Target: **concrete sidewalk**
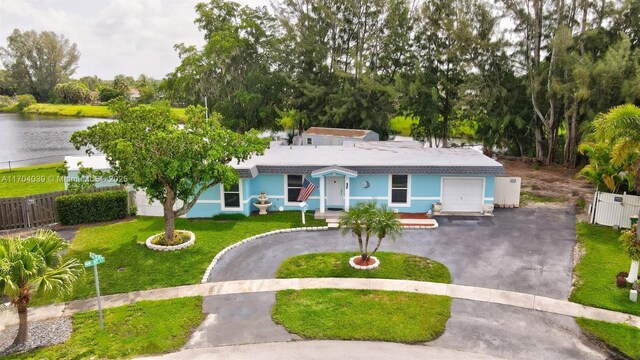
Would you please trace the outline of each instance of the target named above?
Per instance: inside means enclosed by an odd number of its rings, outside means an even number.
[[[590,307],[563,300],[523,293],[469,286],[405,280],[336,278],[303,278],[299,279],[265,279],[216,282],[159,289],[103,296],[102,303],[104,308],[116,307],[144,300],[159,300],[193,296],[206,296],[277,291],[291,289],[295,290],[324,288],[399,291],[448,296],[453,298],[507,305],[533,310],[575,317],[581,317],[615,323],[626,323],[640,328],[640,317],[608,310]],[[97,306],[95,298],[33,308],[29,310],[29,320],[40,320],[71,315],[83,311],[95,310]],[[18,320],[17,314],[13,308],[3,311],[0,320],[0,331],[7,325],[17,324]]]
[[[277,360],[291,358],[302,360],[314,360],[355,358],[362,357],[368,360],[384,360],[398,358],[410,360],[416,359],[465,360],[494,360],[499,358],[477,353],[473,353],[433,346],[413,345],[394,343],[363,341],[295,341],[293,342],[283,342],[226,346],[207,348],[183,350],[175,353],[143,358],[149,360],[153,359],[176,360],[186,359],[195,360],[215,359],[244,360],[252,360],[258,358],[262,360]]]

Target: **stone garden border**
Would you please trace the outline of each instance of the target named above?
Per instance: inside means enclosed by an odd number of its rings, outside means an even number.
[[[269,232],[258,234],[235,243],[225,248],[218,253],[214,258],[206,270],[202,278],[201,282],[202,284],[207,283],[211,273],[213,269],[217,263],[226,253],[235,248],[241,245],[269,236],[282,233],[298,232],[313,231],[321,231],[330,230],[329,226],[324,226],[320,227],[302,227],[285,229],[275,230]]]
[[[152,239],[158,235],[163,234],[160,233],[150,236],[145,242],[146,247],[153,250],[158,251],[174,251],[186,248],[193,245],[195,242],[195,235],[193,232],[186,230],[176,230],[176,232],[181,232],[190,234],[190,240],[182,244],[171,246],[165,246],[152,244]]]
[[[353,257],[349,258],[349,263],[352,268],[359,270],[369,270],[374,269],[380,266],[380,261],[374,256],[370,256],[369,258],[373,259],[374,263],[370,265],[363,266],[361,265],[357,265],[354,260],[362,256],[358,255]]]

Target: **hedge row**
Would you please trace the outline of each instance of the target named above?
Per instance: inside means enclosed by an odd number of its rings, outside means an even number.
[[[107,221],[124,218],[127,214],[128,195],[126,190],[113,190],[90,193],[72,194],[59,196],[55,199],[55,203],[58,217],[58,222],[65,225],[70,225],[84,223],[89,223]]]

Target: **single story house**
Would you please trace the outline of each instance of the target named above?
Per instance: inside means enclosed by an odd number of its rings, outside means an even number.
[[[425,212],[431,209],[434,202],[443,202],[443,212],[459,212],[480,213],[489,205],[493,204],[495,176],[504,175],[503,165],[473,149],[451,148],[426,148],[415,142],[350,142],[340,146],[283,146],[275,143],[261,156],[257,156],[239,164],[233,164],[240,174],[239,183],[228,188],[218,185],[205,191],[186,217],[208,217],[222,213],[242,213],[247,215],[258,209],[254,205],[261,193],[265,193],[271,203],[270,211],[287,210],[300,210],[300,203],[296,201],[305,178],[314,184],[315,188],[306,202],[310,210],[317,210],[321,213],[335,209],[347,210],[356,203],[364,201],[377,201],[401,212]]]
[[[271,205],[267,211],[300,210],[300,204],[297,200],[305,178],[314,184],[315,188],[306,202],[309,210],[316,210],[322,213],[339,209],[347,210],[358,202],[375,201],[401,212],[428,212],[435,202],[442,202],[444,212],[481,213],[494,203],[495,176],[504,175],[503,165],[473,149],[453,148],[425,148],[416,142],[350,142],[336,146],[285,146],[274,141],[264,155],[254,157],[245,162],[231,164],[240,173],[239,183],[229,187],[217,185],[205,191],[185,217],[192,218],[210,217],[222,213],[241,213],[247,215],[258,210],[255,205],[261,193],[265,193]],[[82,160],[84,165],[103,170],[108,165],[102,156],[67,158],[70,166],[69,176],[74,177],[77,172],[76,162]],[[140,215],[162,216],[162,206],[156,202],[150,205],[144,193],[139,191],[137,200]],[[97,186],[113,185],[113,183],[104,183]]]
[[[370,141],[379,141],[379,134],[371,130],[351,129],[316,127],[311,127],[302,134],[302,146],[310,146],[341,145],[345,142]]]

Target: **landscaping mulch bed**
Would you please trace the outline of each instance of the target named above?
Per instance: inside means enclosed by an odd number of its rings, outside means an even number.
[[[69,339],[72,331],[72,323],[69,317],[40,321],[31,321],[27,324],[29,329],[27,343],[17,346],[11,346],[18,330],[18,325],[7,326],[4,330],[0,331],[0,355],[7,355],[13,353],[20,353],[25,352],[42,347],[62,343]]]

